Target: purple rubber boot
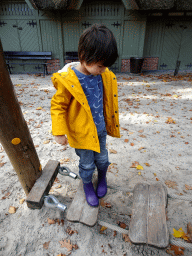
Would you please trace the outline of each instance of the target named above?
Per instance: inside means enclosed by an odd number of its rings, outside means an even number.
[[[104,171],[98,170],[98,182],[97,186],[96,193],[98,197],[99,198],[100,198],[104,197],[107,193],[107,185],[106,176],[107,170]]]
[[[90,206],[97,207],[99,204],[99,200],[95,192],[92,182],[88,183],[83,183],[83,186],[87,202]]]

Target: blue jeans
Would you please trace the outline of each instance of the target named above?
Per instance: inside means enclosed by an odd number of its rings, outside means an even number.
[[[75,149],[76,154],[80,157],[79,164],[79,174],[82,179],[82,180],[84,183],[88,183],[92,181],[93,172],[94,172],[96,166],[99,171],[103,171],[107,170],[107,169],[110,164],[110,162],[108,160],[108,152],[106,148],[106,138],[107,134],[106,127],[105,129],[98,133],[98,136],[100,144],[100,153],[95,152],[95,151],[83,149]]]

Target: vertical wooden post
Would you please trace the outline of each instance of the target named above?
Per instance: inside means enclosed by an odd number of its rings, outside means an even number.
[[[4,58],[2,45],[0,40],[0,142],[9,158],[13,167],[15,170],[18,176],[22,186],[27,196],[39,176],[40,178],[41,172],[41,165],[34,146],[28,127],[24,118],[18,101],[15,92],[12,82],[10,78],[6,63]]]

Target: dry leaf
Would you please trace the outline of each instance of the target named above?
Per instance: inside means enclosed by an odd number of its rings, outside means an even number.
[[[36,110],[42,110],[42,107],[37,107]]]
[[[185,183],[185,189],[188,190],[192,190],[192,186],[186,185]]]
[[[56,256],[67,256],[65,254],[61,254],[61,253]]]
[[[23,199],[20,199],[19,202],[21,204],[23,204],[25,201],[24,197]]]
[[[125,229],[127,226],[125,223],[118,221],[117,220],[117,224],[122,228]]]
[[[168,187],[174,189],[178,189],[177,186],[178,186],[176,182],[174,181],[166,180],[165,183]]]
[[[137,165],[136,169],[139,170],[144,170],[142,166],[141,165]]]
[[[5,163],[0,163],[0,167],[3,167]]]
[[[146,136],[144,135],[139,135],[139,137],[146,138]]]
[[[184,255],[184,252],[185,248],[184,247],[180,247],[175,245],[171,245],[171,248],[166,250],[166,252],[174,256],[180,255]],[[172,250],[174,253],[173,255],[171,252]]]
[[[123,238],[125,242],[130,242],[131,244],[131,242],[128,235],[126,234],[122,234]]]
[[[50,224],[51,225],[56,223],[55,220],[47,218],[48,224]]]
[[[147,166],[149,167],[152,166],[148,163],[143,163]]]
[[[16,213],[16,208],[14,206],[10,206],[9,209],[9,213],[12,214]]]
[[[43,244],[43,248],[47,250],[49,247],[49,245],[50,241],[48,242],[46,242]]]
[[[141,150],[145,148],[146,147],[140,147],[138,150],[140,151]]]
[[[130,139],[126,139],[123,141],[127,143],[129,140]]]
[[[117,154],[117,151],[112,149],[109,149],[109,152],[113,154]]]
[[[144,129],[140,130],[137,132],[141,133],[144,132]]]
[[[175,124],[176,122],[171,118],[173,117],[168,117],[167,121],[164,123],[171,124]]]
[[[66,234],[67,232],[70,236],[74,234],[74,233],[78,234],[77,230],[72,230],[71,227],[67,227]]]
[[[42,143],[44,144],[46,144],[50,143],[50,140],[47,140]]]
[[[134,146],[134,143],[130,143],[131,146]]]
[[[135,161],[136,162],[132,162],[132,166],[129,167],[131,168],[137,168],[137,165],[139,165],[139,162]]]
[[[73,246],[71,242],[70,241],[69,239],[67,243],[67,241],[65,238],[64,241],[59,241],[60,245],[61,243],[61,248],[65,247],[65,249],[66,247],[68,251],[71,251],[73,248]]]
[[[100,230],[100,234],[104,233],[102,232],[104,231],[108,228],[104,226],[102,226]]]

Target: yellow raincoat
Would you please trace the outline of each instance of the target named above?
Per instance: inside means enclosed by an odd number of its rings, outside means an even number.
[[[67,135],[68,141],[70,146],[75,148],[92,150],[100,153],[100,148],[98,136],[97,131],[88,102],[80,83],[74,71],[69,67],[66,72],[58,73],[54,73],[52,79],[54,86],[57,90],[51,101],[52,134],[56,136],[59,135]],[[107,130],[107,134],[114,137],[120,137],[119,121],[118,102],[118,92],[116,76],[107,68],[103,74],[102,72],[103,88],[103,96],[104,116]]]

